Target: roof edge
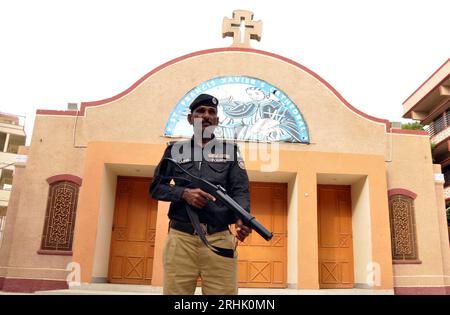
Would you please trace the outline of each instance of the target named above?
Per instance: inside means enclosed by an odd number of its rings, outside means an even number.
[[[428,82],[431,78],[443,68],[446,64],[450,62],[450,58],[448,58],[443,64],[428,77],[415,91],[402,102],[402,104],[404,104],[418,91]]]
[[[224,48],[216,48],[198,51],[181,56],[171,60],[155,68],[146,74],[124,91],[112,97],[96,101],[82,102],[79,115],[84,116],[87,107],[102,105],[116,100],[126,95],[132,91],[150,76],[163,69],[171,65],[186,59],[197,56],[202,55],[232,51],[245,52],[253,53],[267,56],[281,60],[290,64],[308,73],[318,80],[334,93],[344,104],[348,108],[355,113],[369,120],[379,123],[384,124],[387,132],[390,132],[390,124],[389,120],[375,117],[367,114],[354,107],[330,84],[315,72],[304,66],[290,59],[271,52],[249,48],[226,47]],[[38,109],[36,112],[37,115],[65,115],[76,116],[78,111],[51,110]]]
[[[391,131],[391,133],[399,134],[418,135],[424,135],[428,136],[429,135],[427,131],[423,130],[418,130],[406,129],[402,129],[392,128]]]

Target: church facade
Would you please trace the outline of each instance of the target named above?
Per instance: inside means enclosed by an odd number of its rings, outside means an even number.
[[[321,77],[301,64],[276,54],[242,46],[200,51],[174,59],[152,70],[125,91],[105,100],[81,103],[80,110],[38,110],[30,146],[20,148],[28,160],[16,163],[3,243],[0,249],[0,290],[28,292],[68,287],[68,280],[83,283],[99,282],[162,285],[162,250],[168,227],[168,203],[152,200],[147,194],[154,170],[160,159],[168,141],[189,137],[189,129],[184,122],[189,101],[201,93],[211,93],[220,100],[218,136],[238,141],[251,183],[251,211],[275,235],[269,243],[254,233],[238,246],[239,284],[244,287],[314,289],[339,288],[358,288],[390,291],[397,294],[448,293],[450,289],[450,258],[443,192],[443,179],[440,168],[432,162],[429,137],[426,132],[392,128],[389,121],[367,115],[351,105]]]

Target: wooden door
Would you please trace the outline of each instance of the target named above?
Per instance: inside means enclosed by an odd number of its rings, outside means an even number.
[[[318,221],[319,263],[319,278],[320,288],[352,288],[354,284],[353,249],[352,240],[352,223],[351,192],[349,186],[318,185]]]
[[[250,235],[243,243],[239,243],[238,250],[238,265],[239,287],[252,287],[285,288],[287,285],[287,190],[287,185],[282,183],[259,183],[253,182],[250,184],[251,206],[251,211],[264,226],[274,233],[273,239],[269,242],[265,240],[254,231]]]
[[[152,179],[146,178],[119,177],[117,184],[114,216],[108,279],[110,283],[145,284],[151,284],[152,275],[156,226],[157,201],[148,197],[148,188]]]

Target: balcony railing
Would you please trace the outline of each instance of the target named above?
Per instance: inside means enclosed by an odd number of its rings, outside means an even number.
[[[7,149],[7,153],[12,153],[16,154],[18,153],[19,145],[16,145],[10,144]]]
[[[434,119],[429,125],[425,127],[425,129],[428,133],[430,136],[432,143],[439,143],[450,135],[450,109],[447,109]]]
[[[430,137],[430,141],[434,144],[436,144],[442,141],[448,137],[450,136],[450,126],[437,132],[436,133],[436,129],[432,128],[429,127],[431,126],[428,126],[424,129],[429,133]]]

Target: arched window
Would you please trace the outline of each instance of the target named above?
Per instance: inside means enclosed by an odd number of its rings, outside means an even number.
[[[392,257],[395,263],[399,263],[418,262],[417,242],[414,209],[414,199],[416,198],[416,194],[404,189],[391,189],[389,192],[389,208],[391,233]]]
[[[75,223],[78,196],[81,179],[75,176],[65,174],[51,177],[47,180],[50,185],[49,189],[44,227],[42,236],[41,247],[39,254],[65,254],[70,255],[72,250],[73,235]]]

